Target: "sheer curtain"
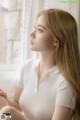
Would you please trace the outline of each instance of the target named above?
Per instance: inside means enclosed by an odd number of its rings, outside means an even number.
[[[24,61],[29,58],[34,58],[38,57],[38,53],[34,52],[33,52],[29,49],[28,42],[28,41],[30,37],[30,32],[32,31],[34,24],[36,20],[36,16],[39,11],[44,9],[53,8],[59,8],[67,11],[75,17],[78,25],[78,29],[80,32],[80,26],[79,28],[80,20],[80,15],[79,17],[80,13],[79,14],[80,10],[80,1],[78,0],[24,0],[23,3],[23,21],[22,19],[23,23],[23,31],[22,35],[23,47],[23,61]],[[79,41],[80,44],[80,39]],[[80,36],[78,37],[80,38]]]
[[[23,23],[23,31],[22,35],[23,43],[23,59],[24,61],[29,58],[34,57],[32,58],[38,57],[38,53],[34,52],[31,51],[28,44],[28,41],[30,37],[30,33],[33,29],[34,25],[36,21],[36,17],[38,12],[44,8],[44,0],[36,0],[38,1],[32,0],[24,0],[23,3],[23,21],[22,19]]]

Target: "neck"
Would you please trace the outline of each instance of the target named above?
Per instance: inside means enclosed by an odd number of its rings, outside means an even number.
[[[54,54],[50,52],[48,53],[41,53],[40,58],[40,70],[43,71],[47,71],[52,68],[52,67],[56,65],[56,63],[54,59]]]

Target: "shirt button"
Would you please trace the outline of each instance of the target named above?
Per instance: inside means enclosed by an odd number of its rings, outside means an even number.
[[[34,91],[37,92],[37,88],[36,87]]]

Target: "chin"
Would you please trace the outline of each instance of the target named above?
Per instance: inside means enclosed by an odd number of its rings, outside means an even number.
[[[30,46],[30,49],[33,51],[38,52],[42,51],[40,49],[32,46]]]
[[[31,49],[30,47],[31,51],[40,52],[40,50],[36,49],[31,47]]]
[[[35,48],[31,47],[29,48],[33,51],[37,51]]]

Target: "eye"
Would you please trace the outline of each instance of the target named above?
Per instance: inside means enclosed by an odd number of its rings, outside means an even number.
[[[43,30],[39,28],[38,29],[39,32],[43,32]]]

